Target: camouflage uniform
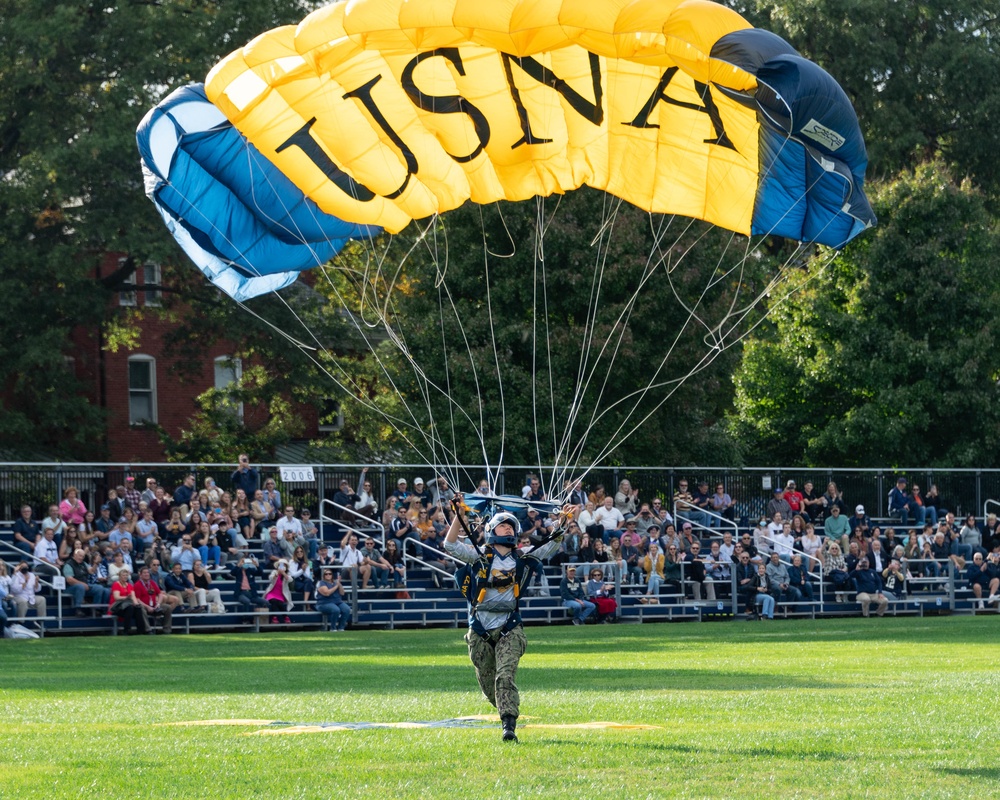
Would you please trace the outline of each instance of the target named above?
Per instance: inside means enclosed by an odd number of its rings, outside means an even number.
[[[501,716],[509,715],[515,717],[519,715],[519,694],[515,681],[519,660],[526,650],[526,638],[522,626],[518,625],[505,635],[501,635],[499,629],[491,632],[488,640],[471,630],[467,631],[465,638],[468,645],[470,659],[475,667],[477,679],[485,697],[498,711]]]

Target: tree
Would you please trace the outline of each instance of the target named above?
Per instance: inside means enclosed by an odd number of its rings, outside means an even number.
[[[137,321],[109,304],[110,295],[126,283],[136,265],[152,259],[168,265],[177,253],[151,205],[144,198],[134,139],[135,126],[147,109],[172,87],[203,78],[209,67],[229,50],[271,26],[300,19],[304,11],[297,0],[261,0],[223,4],[199,0],[93,2],[88,0],[7,0],[0,29],[0,345],[0,381],[8,389],[0,399],[0,447],[11,457],[30,457],[42,452],[53,458],[96,458],[103,454],[101,409],[91,406],[65,360],[70,352],[70,334],[78,325],[99,331],[100,346],[113,347],[138,335]],[[125,256],[122,268],[98,275],[102,255],[111,252]]]
[[[365,277],[389,310],[388,323],[400,346],[385,375],[400,392],[401,408],[415,417],[408,437],[425,461],[496,464],[502,451],[504,464],[549,464],[557,452],[559,463],[662,463],[674,460],[731,461],[737,452],[718,423],[730,399],[727,375],[737,361],[737,348],[714,347],[710,334],[728,315],[736,292],[743,302],[759,293],[772,266],[769,258],[749,259],[745,271],[723,275],[721,265],[742,262],[731,234],[694,223],[687,235],[655,241],[654,228],[671,222],[623,205],[613,216],[607,212],[616,202],[605,194],[584,188],[560,198],[483,208],[468,204],[432,226],[413,250],[415,231],[397,238],[399,253],[384,259],[384,268]],[[702,368],[671,394],[678,381],[699,364]],[[544,216],[545,237],[538,237],[536,219]],[[735,334],[727,330],[726,345],[735,342]],[[648,415],[640,430],[628,435]]]
[[[1000,174],[995,165],[1000,136],[995,120],[1000,112],[1000,87],[995,76],[1000,73],[1000,17],[994,4],[978,0],[929,0],[917,3],[888,0],[748,0],[735,6],[757,25],[782,35],[806,56],[827,69],[845,88],[854,105],[866,137],[873,178],[889,180],[903,169],[910,169],[940,153],[957,178],[971,177],[995,202],[1000,192]]]
[[[730,427],[745,446],[749,462],[855,465],[997,466],[1000,441],[1000,322],[995,313],[1000,291],[996,265],[1000,252],[1000,230],[986,209],[983,196],[967,182],[956,184],[940,162],[919,167],[874,194],[875,208],[886,223],[857,241],[826,268],[819,259],[810,265],[812,283],[792,301],[775,310],[772,335],[750,342],[735,377],[736,399]]]

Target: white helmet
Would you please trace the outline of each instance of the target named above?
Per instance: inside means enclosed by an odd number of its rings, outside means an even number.
[[[490,519],[486,526],[487,540],[487,544],[492,545],[500,544],[512,548],[516,547],[517,541],[517,534],[520,530],[520,522],[514,514],[507,512],[499,512]],[[497,527],[504,523],[508,524],[513,528],[513,532],[510,536],[499,535],[494,532]]]

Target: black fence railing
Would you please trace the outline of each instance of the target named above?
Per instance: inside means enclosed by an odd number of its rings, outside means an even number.
[[[613,495],[621,479],[628,478],[643,502],[660,495],[668,505],[679,480],[684,477],[692,486],[704,478],[712,491],[720,481],[735,501],[737,520],[753,520],[763,513],[774,486],[782,486],[792,478],[800,490],[808,479],[821,494],[831,480],[836,483],[850,509],[861,503],[871,517],[886,517],[888,493],[899,474],[919,485],[925,494],[930,485],[937,484],[944,507],[960,516],[969,513],[982,514],[987,500],[1000,498],[1000,470],[970,469],[936,470],[925,468],[895,469],[664,467],[594,467],[583,480],[588,491],[601,484]],[[107,500],[109,490],[125,485],[126,476],[135,476],[135,487],[142,492],[150,476],[169,491],[182,483],[185,476],[193,471],[199,490],[209,476],[223,489],[229,491],[234,464],[144,464],[72,463],[34,464],[0,463],[0,519],[16,519],[21,505],[30,504],[38,515],[44,515],[49,504],[60,500],[66,487],[75,486],[87,508],[96,511]],[[314,481],[283,481],[279,464],[256,465],[262,482],[273,477],[285,503],[290,501],[298,508],[307,507],[316,513],[324,499],[332,499],[344,478],[357,490],[362,465],[312,465]],[[416,476],[429,483],[436,477],[426,465],[370,465],[366,477],[372,484],[372,493],[381,506],[400,478],[406,478],[411,488]],[[497,493],[519,493],[529,474],[547,474],[532,467],[511,466],[495,472]],[[485,467],[465,466],[448,470],[451,475],[467,475],[469,483],[457,487],[471,492],[479,476],[486,475]]]

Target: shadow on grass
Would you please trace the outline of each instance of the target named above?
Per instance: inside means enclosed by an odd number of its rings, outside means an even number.
[[[747,747],[714,747],[703,744],[691,745],[680,743],[669,743],[633,740],[619,742],[616,746],[642,753],[655,752],[686,755],[695,754],[703,756],[712,754],[720,759],[756,759],[779,758],[783,760],[797,759],[843,763],[848,756],[838,750],[804,750],[796,744],[791,744],[787,747],[775,746]],[[558,738],[541,738],[544,731],[532,731],[533,744],[561,746],[568,745],[588,747],[593,743],[587,739],[573,740]],[[950,770],[959,773],[963,770]]]
[[[979,780],[988,780],[995,781],[1000,780],[1000,767],[982,767],[978,768],[944,768],[937,771],[961,777],[973,778]]]

